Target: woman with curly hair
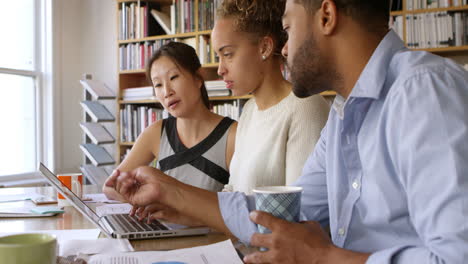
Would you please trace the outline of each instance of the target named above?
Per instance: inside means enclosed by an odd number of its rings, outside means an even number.
[[[328,116],[329,107],[326,101],[319,94],[302,100],[293,94],[291,84],[283,77],[281,69],[284,62],[280,52],[286,41],[281,21],[285,6],[285,0],[225,0],[217,12],[217,19],[212,34],[213,47],[220,58],[218,72],[234,95],[252,94],[253,98],[245,104],[237,128],[234,154],[230,166],[230,180],[226,189],[250,194],[253,188],[259,186],[292,184],[300,175],[305,160],[312,151]],[[149,167],[142,167],[134,171],[122,174],[116,182],[115,187],[121,191],[125,181],[136,183],[135,179],[149,182],[157,189],[143,194],[144,202],[134,202],[141,207],[139,211],[140,217],[164,219],[172,222],[188,224],[204,224],[228,233],[218,203],[224,194],[204,190],[178,182],[157,170]]]
[[[226,0],[217,12],[218,18],[212,33],[213,46],[220,59],[218,72],[234,95],[252,94],[253,98],[245,104],[237,129],[235,151],[232,161],[230,182],[226,189],[250,194],[254,187],[272,185],[285,185],[293,183],[300,175],[306,159],[313,149],[328,116],[329,108],[327,103],[319,94],[305,99],[300,99],[292,93],[292,85],[282,76],[281,67],[285,61],[280,52],[287,39],[281,21],[285,6],[285,0],[268,1],[236,0]]]

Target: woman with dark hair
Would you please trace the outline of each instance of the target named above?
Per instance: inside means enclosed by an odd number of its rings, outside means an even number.
[[[237,123],[232,119],[212,113],[209,109],[209,101],[203,78],[200,73],[201,66],[195,50],[188,45],[176,42],[171,42],[161,47],[148,62],[146,74],[154,89],[156,97],[162,106],[170,113],[171,117],[156,122],[145,129],[136,141],[130,152],[118,167],[117,171],[125,172],[150,163],[157,158],[157,168],[181,182],[212,191],[220,191],[229,179],[229,166],[234,150],[234,143]],[[104,186],[103,190],[108,198],[123,200],[114,189]]]

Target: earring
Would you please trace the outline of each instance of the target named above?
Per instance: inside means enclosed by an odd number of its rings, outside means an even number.
[[[264,55],[262,55],[262,60],[266,60],[266,56]]]

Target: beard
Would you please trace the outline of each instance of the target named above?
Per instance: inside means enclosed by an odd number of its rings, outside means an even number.
[[[292,65],[290,65],[291,76],[291,80],[293,87],[293,92],[298,98],[303,98],[311,96],[327,90],[332,90],[338,83],[341,78],[329,61],[330,60],[325,59],[312,35],[310,35],[299,48],[298,50],[292,59]]]

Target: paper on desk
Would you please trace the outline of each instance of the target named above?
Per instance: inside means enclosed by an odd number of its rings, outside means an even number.
[[[117,203],[121,203],[120,201],[112,200],[108,199],[103,193],[99,193],[97,194],[88,194],[84,195],[85,198],[89,198],[91,200],[87,201],[85,202],[87,203],[111,203],[109,204]]]
[[[27,193],[29,194],[24,194],[8,195],[4,195],[0,196],[0,202],[12,202],[28,200],[35,199],[33,198],[44,196],[39,194],[33,193]]]
[[[96,239],[99,237],[100,231],[99,229],[73,229],[71,230],[37,230],[22,232],[18,232],[0,233],[0,237],[1,236],[24,233],[43,233],[52,234],[56,236],[57,238],[57,242],[60,244],[68,240],[81,239],[83,240]]]
[[[108,204],[96,207],[96,213],[100,216],[102,216],[112,214],[128,214],[132,208],[132,207],[130,204],[126,203],[122,204]]]
[[[130,252],[135,251],[127,239],[119,239],[99,238],[101,239],[85,240],[70,240],[64,241],[60,244],[59,251],[60,249],[59,255],[62,256],[80,255],[103,254],[112,254],[126,252]]]
[[[88,264],[152,264],[165,261],[176,262],[180,262],[184,264],[216,264],[220,263],[227,264],[243,264],[230,240],[225,241],[205,246],[169,251],[146,251],[129,253],[111,254],[98,254],[93,256],[88,259]]]

